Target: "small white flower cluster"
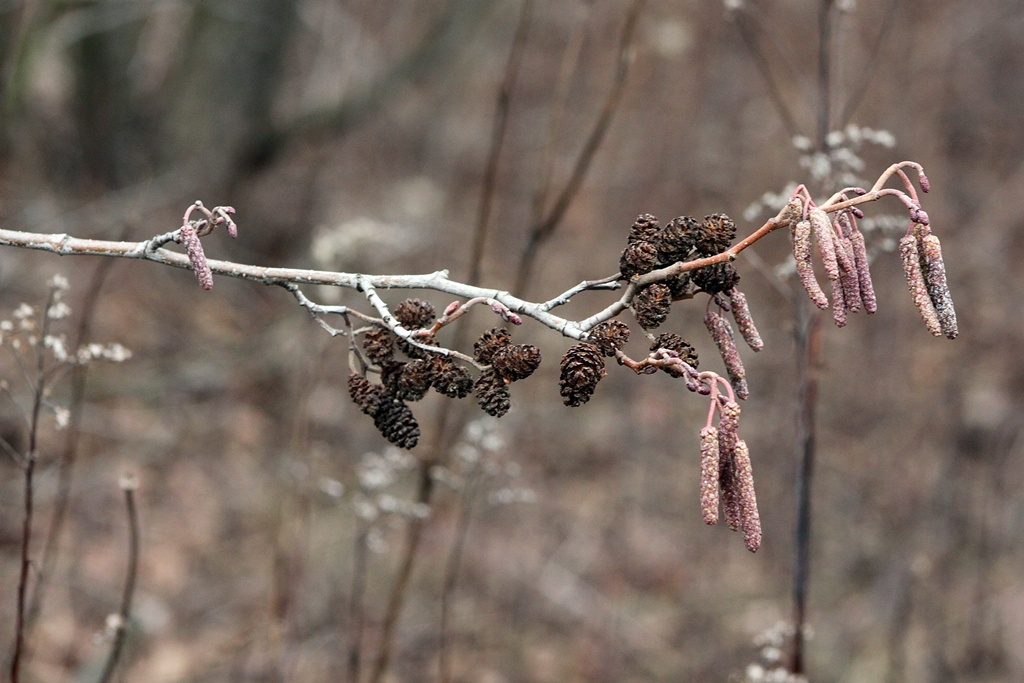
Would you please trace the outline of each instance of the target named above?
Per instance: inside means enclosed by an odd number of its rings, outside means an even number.
[[[792,639],[794,632],[793,625],[780,621],[755,636],[753,640],[754,645],[759,648],[760,662],[748,664],[744,672],[744,682],[749,683],[807,683],[806,677],[790,673],[781,662],[783,657],[783,649],[787,641]]]
[[[380,524],[381,520],[390,523],[404,519],[426,519],[432,511],[428,505],[403,499],[384,491],[400,480],[402,473],[412,470],[417,464],[416,458],[403,449],[389,448],[381,454],[369,452],[362,456],[356,474],[360,490],[352,496],[351,503],[357,517],[370,527],[366,531],[367,546],[374,552],[381,553],[388,549],[384,531]],[[341,482],[335,482],[334,490],[340,490]]]
[[[12,313],[10,319],[0,319],[0,346],[7,346],[15,352],[23,352],[29,349],[47,366],[44,374],[36,380],[44,383],[45,406],[53,413],[57,429],[64,429],[70,424],[70,410],[49,401],[50,385],[62,375],[51,371],[62,366],[82,365],[95,360],[123,362],[131,358],[131,351],[119,343],[106,344],[90,343],[75,350],[69,349],[66,335],[50,331],[56,322],[66,319],[73,311],[63,299],[70,286],[67,278],[59,274],[53,276],[48,283],[50,290],[48,302],[44,311],[22,302]]]
[[[814,151],[812,141],[805,136],[795,136],[792,142],[795,148],[804,153],[800,160],[801,167],[806,169],[814,181],[820,183],[831,181],[843,186],[859,186],[865,182],[858,174],[866,166],[858,153],[866,143],[892,149],[896,143],[895,137],[889,132],[851,124],[841,131],[832,131],[825,138],[826,151]]]
[[[506,441],[496,418],[486,416],[471,422],[465,427],[464,440],[455,447],[455,470],[437,465],[430,472],[435,481],[452,489],[462,489],[470,477],[480,476],[489,484],[485,499],[489,505],[499,505],[536,502],[537,496],[533,490],[518,484],[522,476],[521,465],[505,457]]]

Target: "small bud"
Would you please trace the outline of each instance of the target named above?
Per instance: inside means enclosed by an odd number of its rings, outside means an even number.
[[[853,191],[856,195],[861,196],[867,194],[867,190],[865,188],[857,187],[858,188],[853,188]]]
[[[924,193],[930,192],[930,182],[929,180],[923,171],[919,171],[919,183],[921,188]]]
[[[448,316],[452,315],[459,307],[462,304],[457,300],[450,303],[444,310],[443,315]]]

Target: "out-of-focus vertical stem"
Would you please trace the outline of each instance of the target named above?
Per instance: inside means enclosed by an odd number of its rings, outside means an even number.
[[[805,672],[805,639],[811,544],[811,501],[816,442],[816,410],[818,387],[817,370],[821,353],[823,318],[819,312],[811,307],[801,289],[796,288],[794,292],[796,316],[795,338],[798,379],[798,399],[796,457],[797,463],[796,486],[797,511],[795,529],[795,549],[793,590],[794,612],[794,638],[789,671],[802,676]]]

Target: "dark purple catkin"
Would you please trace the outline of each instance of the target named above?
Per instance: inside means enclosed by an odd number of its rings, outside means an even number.
[[[958,337],[958,326],[956,315],[947,281],[939,238],[931,233],[921,238],[919,244],[923,265],[924,276],[927,289],[934,306],[941,330],[950,340]]]
[[[739,484],[736,476],[733,452],[724,452],[720,450],[720,457],[719,468],[720,476],[719,480],[721,504],[726,523],[732,531],[738,531],[741,527],[742,508]]]
[[[912,234],[906,234],[899,240],[899,250],[906,280],[915,305],[919,310],[926,325],[931,333],[936,336],[940,336],[943,332],[933,303],[931,299],[922,269],[917,237]]]
[[[865,311],[869,314],[877,312],[877,302],[870,273],[865,241],[863,236],[854,224],[851,232],[850,239],[853,250],[855,267],[857,274],[858,286]]]
[[[803,220],[797,222],[793,227],[791,232],[793,243],[793,250],[797,273],[800,281],[812,302],[820,309],[828,308],[828,299],[816,279],[812,263],[812,230],[810,221]]]
[[[835,232],[826,212],[816,207],[809,210],[809,215],[812,229],[822,260],[825,270],[830,281],[835,281],[839,279],[840,272],[837,258],[835,240]]]
[[[757,330],[753,320],[744,294],[734,287],[729,293],[732,312],[742,337],[751,349],[756,352],[763,348],[763,342]]]
[[[185,223],[180,230],[180,236],[196,278],[202,288],[208,291],[212,289],[213,285],[212,273],[210,269],[196,229],[191,223]]]
[[[720,463],[718,429],[709,425],[700,431],[700,461],[701,465],[700,498],[703,520],[710,525],[716,524],[718,519],[719,497]]]
[[[837,258],[840,266],[840,281],[843,291],[844,299],[847,309],[852,312],[857,312],[863,307],[859,287],[859,281],[854,258],[852,241],[844,236],[836,239]]]

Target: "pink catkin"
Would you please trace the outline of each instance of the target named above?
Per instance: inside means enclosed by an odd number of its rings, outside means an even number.
[[[859,280],[854,259],[852,241],[844,236],[837,239],[836,246],[840,264],[840,280],[847,309],[852,312],[858,312],[862,306],[862,300],[859,285]]]
[[[723,514],[726,522],[731,530],[737,531],[741,528],[742,510],[740,492],[736,476],[732,454],[720,452],[720,460],[719,469],[720,473],[719,484],[721,491],[721,501]]]
[[[818,283],[814,273],[811,256],[812,250],[812,236],[811,223],[806,220],[796,222],[791,232],[793,243],[793,250],[797,273],[800,281],[812,302],[820,309],[828,308],[828,299]]]
[[[701,477],[700,482],[700,500],[704,522],[711,525],[716,524],[718,519],[720,467],[719,438],[718,431],[715,427],[704,427],[700,432]]]
[[[203,248],[195,227],[189,223],[185,223],[180,230],[181,240],[184,245],[196,278],[202,288],[208,291],[212,289],[213,285],[212,273],[207,262]]]
[[[809,215],[812,229],[828,278],[833,282],[839,279],[840,275],[839,264],[837,258],[835,241],[836,237],[834,230],[826,212],[816,207],[809,210]]]
[[[721,354],[730,379],[734,384],[745,379],[745,370],[738,352],[730,325],[722,315],[713,310],[708,309],[704,322]]]
[[[924,269],[925,283],[936,312],[942,332],[950,339],[958,337],[958,325],[956,315],[947,281],[939,238],[931,233],[921,238],[919,243]]]
[[[733,315],[741,335],[750,348],[756,352],[763,348],[763,341],[760,336],[753,321],[745,295],[734,286],[730,293],[730,302]]]
[[[926,325],[933,335],[938,336],[942,335],[942,328],[935,308],[929,294],[922,269],[917,239],[913,234],[906,234],[899,240],[899,250],[906,280],[915,305],[919,310]]]
[[[854,225],[850,238],[853,249],[855,265],[862,302],[867,313],[872,314],[877,311],[877,302],[870,273],[864,237]]]
[[[840,281],[832,281],[832,298],[833,318],[837,327],[844,327],[847,322],[847,304],[845,298],[844,289]]]
[[[756,552],[760,545],[762,538],[762,530],[757,505],[749,451],[745,441],[740,440],[733,454],[734,471],[739,495],[740,513],[740,523],[743,531],[745,544],[749,551]]]

